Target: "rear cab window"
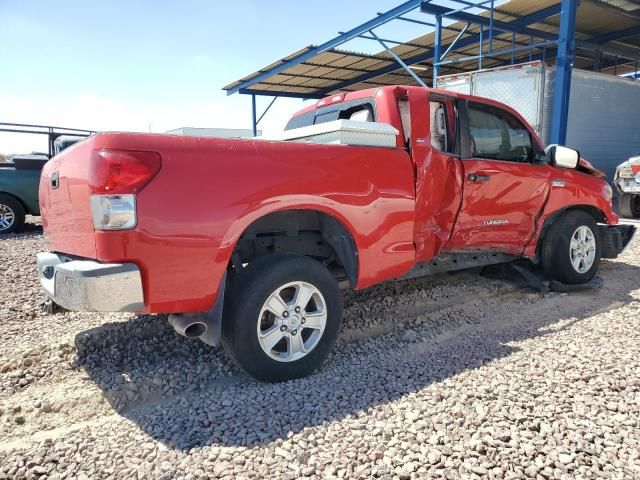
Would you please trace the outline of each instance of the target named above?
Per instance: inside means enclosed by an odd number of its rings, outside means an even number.
[[[364,98],[330,105],[316,110],[310,111],[290,119],[285,128],[285,130],[300,128],[343,119],[347,120],[375,122],[377,117],[375,107],[375,102],[373,98]]]

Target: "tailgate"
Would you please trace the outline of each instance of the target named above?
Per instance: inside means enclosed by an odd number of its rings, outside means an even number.
[[[39,198],[44,232],[47,243],[47,248],[53,251],[89,258],[96,258],[95,233],[91,217],[88,178],[91,151],[93,147],[94,138],[90,138],[67,149],[47,163],[42,172],[39,190]]]

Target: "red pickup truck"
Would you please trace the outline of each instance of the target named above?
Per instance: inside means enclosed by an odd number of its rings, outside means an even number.
[[[220,341],[239,366],[260,380],[277,381],[308,375],[324,361],[340,330],[342,314],[340,287],[362,289],[381,282],[525,258],[542,265],[548,277],[569,284],[586,282],[595,275],[601,257],[615,258],[631,240],[634,227],[619,225],[611,206],[612,190],[600,174],[574,150],[558,146],[544,147],[534,131],[512,108],[486,99],[418,87],[392,86],[331,96],[296,114],[287,125],[288,130],[345,118],[389,124],[399,131],[391,147],[186,137],[148,134],[98,133],[53,158],[44,168],[40,186],[40,202],[48,251],[37,255],[41,283],[53,301],[70,310],[169,313],[169,321],[179,333],[215,345]]]

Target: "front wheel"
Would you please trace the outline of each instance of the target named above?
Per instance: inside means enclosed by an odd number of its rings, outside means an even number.
[[[337,337],[342,321],[342,299],[336,280],[324,265],[308,257],[280,254],[273,254],[254,260],[236,279],[230,290],[222,331],[222,343],[226,351],[242,369],[259,380],[273,382],[282,381],[305,376],[317,369],[326,358]]]
[[[569,211],[556,220],[543,240],[542,251],[542,261],[545,272],[551,279],[568,284],[580,284],[589,282],[595,275],[599,266],[601,255],[601,243],[596,222],[592,216],[582,211]]]

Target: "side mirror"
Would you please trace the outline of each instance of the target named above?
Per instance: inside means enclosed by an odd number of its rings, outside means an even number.
[[[580,155],[578,151],[574,149],[558,145],[549,145],[545,150],[545,155],[549,160],[550,164],[561,168],[574,169],[578,166]]]

